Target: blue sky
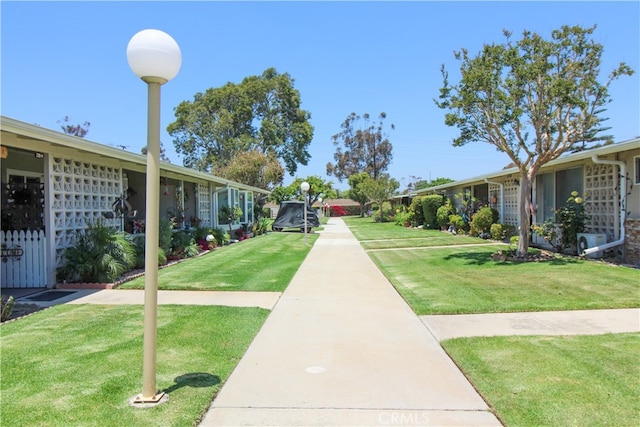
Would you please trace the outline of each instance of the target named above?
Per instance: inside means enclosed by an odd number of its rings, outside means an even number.
[[[502,29],[511,30],[518,39],[525,28],[548,37],[551,31],[563,25],[598,26],[593,38],[604,45],[602,71],[606,74],[623,60],[637,72],[631,77],[623,77],[611,85],[612,100],[604,115],[617,142],[640,136],[640,2],[508,2],[54,2],[1,2],[1,114],[58,131],[61,118],[69,116],[71,123],[92,122],[86,139],[138,152],[146,143],[146,85],[131,72],[126,59],[126,44],[137,31],[152,27],[169,33],[181,47],[183,62],[178,76],[162,88],[162,141],[173,164],[183,164],[164,128],[175,119],[173,109],[183,100],[192,100],[195,93],[264,72],[269,67],[291,74],[315,129],[309,166],[299,166],[298,176],[318,175],[325,178],[325,166],[336,151],[330,140],[350,112],[375,116],[384,111],[387,115],[386,126],[393,149],[391,175],[405,185],[411,177],[462,179],[501,169],[510,159],[487,144],[478,143],[456,148],[450,144],[457,131],[444,125],[444,111],[433,105],[442,81],[440,66],[444,63],[455,83],[458,64],[452,52],[464,47],[475,54],[484,43],[503,42]],[[337,188],[349,188],[331,177]],[[286,176],[285,185],[294,178]]]

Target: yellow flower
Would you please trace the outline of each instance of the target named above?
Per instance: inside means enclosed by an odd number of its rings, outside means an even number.
[[[581,204],[583,201],[584,200],[580,197],[576,197],[575,200],[576,203]]]
[[[574,198],[578,196],[579,193],[577,191],[573,191],[572,193],[571,191],[571,196],[575,197]]]

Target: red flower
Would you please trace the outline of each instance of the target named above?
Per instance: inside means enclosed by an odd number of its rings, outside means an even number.
[[[343,216],[347,215],[347,213],[345,209],[341,206],[337,205],[333,205],[335,206],[330,206],[330,208],[333,212],[333,215],[336,216]]]

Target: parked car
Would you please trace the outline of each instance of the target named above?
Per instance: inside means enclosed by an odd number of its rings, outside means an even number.
[[[286,201],[281,203],[277,216],[272,226],[272,231],[281,231],[286,228],[299,228],[302,233],[305,229],[304,212],[305,203],[302,201]],[[316,213],[310,206],[307,206],[307,220],[306,224],[307,230],[309,233],[313,227],[318,227],[320,222]]]

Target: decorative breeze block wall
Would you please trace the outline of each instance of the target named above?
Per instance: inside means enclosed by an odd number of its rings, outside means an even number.
[[[208,183],[203,184],[198,182],[197,186],[198,198],[197,196],[198,204],[198,211],[197,215],[201,220],[201,226],[211,226],[211,192]]]
[[[120,218],[108,218],[115,215],[112,206],[122,193],[122,172],[120,168],[60,157],[53,157],[51,170],[52,188],[52,212],[56,254],[55,264],[56,268],[62,265],[64,252],[66,248],[74,245],[77,232],[100,220],[103,224],[116,227],[120,226]]]
[[[517,227],[519,225],[518,202],[519,184],[515,178],[504,180],[504,199],[505,210],[503,222]]]
[[[617,192],[619,176],[614,165],[604,164],[587,164],[584,169],[585,177],[585,195],[587,199],[586,211],[590,217],[586,224],[587,230],[593,233],[605,233],[609,241],[615,240],[619,238],[619,200]]]

